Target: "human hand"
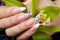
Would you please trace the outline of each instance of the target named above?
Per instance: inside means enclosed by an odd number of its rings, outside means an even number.
[[[32,15],[28,13],[26,14],[22,12],[20,11],[22,11],[21,8],[17,7],[9,7],[1,6],[0,9],[0,19],[1,17],[0,22],[0,28],[6,28],[6,30],[5,31],[7,36],[12,37],[17,35],[20,34],[17,38],[17,40],[25,40],[29,39],[30,35],[31,36],[36,32],[37,28],[35,25],[34,27],[34,25],[36,21],[35,19],[37,18],[28,18]]]

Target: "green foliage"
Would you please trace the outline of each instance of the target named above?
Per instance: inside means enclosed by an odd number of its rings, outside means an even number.
[[[48,15],[49,18],[50,16],[51,22],[56,19],[58,15],[60,12],[60,8],[51,6],[49,6],[37,11],[37,8],[39,4],[40,0],[32,0],[31,6],[32,12],[32,17],[34,17],[42,10],[44,10],[43,14],[44,13]],[[52,40],[50,36],[44,32],[56,32],[60,31],[60,27],[55,27],[43,26],[43,25],[39,27],[37,31],[33,36],[33,40]],[[7,6],[9,7],[12,6],[25,7],[26,7],[23,3],[16,0],[3,0],[3,1],[6,5]]]
[[[33,40],[51,40],[53,39],[49,36],[51,35],[49,35],[45,32],[55,32],[53,33],[58,32],[60,31],[60,27],[56,27],[44,26],[39,26],[39,29],[38,27],[37,31],[33,36]]]
[[[37,8],[39,4],[40,0],[32,0],[31,6],[32,12],[32,17],[34,17],[38,14],[37,11],[38,13]]]
[[[41,32],[38,31],[34,34],[33,39],[34,40],[52,40],[50,36],[44,32],[39,31]]]
[[[22,7],[26,7],[23,3],[18,1],[19,0],[3,0],[3,1],[6,5],[8,7],[15,6]],[[27,12],[27,9],[23,11],[23,12]]]
[[[39,27],[37,31],[39,32],[37,32],[33,35],[33,39],[35,40],[52,40],[50,36],[45,34],[46,33],[41,33],[41,31],[44,32],[56,32],[60,31],[60,27],[56,27],[44,26],[43,25]],[[42,12],[48,15],[49,18],[50,16],[51,22],[56,19],[60,12],[60,8],[51,6],[47,6],[49,7],[46,7],[40,10],[42,10],[45,12]],[[41,37],[42,37],[42,38],[41,39]],[[45,39],[45,38],[46,38],[47,39]]]
[[[60,12],[60,8],[52,6],[49,6],[44,8],[41,10],[44,10],[43,14],[44,13],[46,14],[50,17],[51,21],[55,20],[58,16]]]
[[[40,26],[38,29],[38,31],[50,32],[59,32],[60,31],[60,27],[56,27],[50,26]]]
[[[7,6],[9,7],[12,6],[24,7],[26,6],[23,4],[23,3],[16,0],[3,0],[3,1],[6,5]]]

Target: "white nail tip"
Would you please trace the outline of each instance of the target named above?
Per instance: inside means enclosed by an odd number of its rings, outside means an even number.
[[[32,14],[32,12],[27,12],[27,14]]]
[[[26,10],[26,7],[20,7],[21,12],[22,11]]]
[[[25,13],[30,16],[33,14],[30,12]]]
[[[36,22],[40,20],[40,16],[36,16],[35,19]]]
[[[39,23],[38,23],[33,26],[37,28],[41,25]]]

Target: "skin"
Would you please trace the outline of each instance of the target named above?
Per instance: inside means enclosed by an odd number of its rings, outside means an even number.
[[[17,38],[17,40],[28,40],[25,38],[28,38],[34,34],[36,30],[36,29],[37,28],[33,27],[35,23],[35,19],[33,18],[29,18],[30,16],[29,15],[24,13],[20,11],[19,7],[9,7],[1,6],[0,9],[3,9],[1,10],[0,11],[0,19],[1,17],[0,22],[0,28],[6,28],[5,33],[6,31],[6,35],[12,37],[12,36],[16,36],[16,35],[21,34],[21,36],[19,35]],[[13,30],[13,31],[12,32],[12,30]],[[25,30],[26,30],[26,31],[25,32]],[[23,33],[23,31],[24,31],[24,32]]]
[[[54,0],[54,4],[58,7],[60,7],[60,0],[56,0],[55,2]]]
[[[35,22],[35,18],[29,18],[29,16],[28,15],[23,13],[23,12],[20,11],[19,7],[14,7],[16,6],[12,7],[8,7],[2,6],[0,8],[0,19],[1,17],[0,22],[0,28],[6,28],[5,33],[6,31],[7,36],[11,36],[9,37],[15,36],[19,34],[21,34],[15,39],[18,40],[28,40],[30,36],[31,37],[36,31],[37,29],[38,28],[34,27]],[[46,1],[48,0],[41,0],[39,6],[37,8],[39,11],[39,8],[45,7],[50,5],[55,6],[60,7],[59,4],[59,2],[57,2],[57,0],[53,2],[50,0]],[[31,11],[30,7],[28,7],[28,5],[30,5],[31,0],[27,0],[26,2],[23,2],[27,7],[29,12],[30,11]],[[55,22],[57,21],[55,21],[50,24],[54,26],[56,24],[52,24]],[[46,3],[48,5],[43,5]],[[50,33],[48,34],[52,34],[54,33]],[[60,23],[59,21],[58,24]],[[41,5],[40,6],[40,4],[41,4]],[[57,5],[58,5],[59,6],[57,6]],[[23,17],[22,18],[22,16],[23,16]],[[60,17],[59,16],[59,18],[60,18]],[[12,30],[13,30],[13,31],[12,32]],[[58,1],[59,1],[59,0],[58,0]]]

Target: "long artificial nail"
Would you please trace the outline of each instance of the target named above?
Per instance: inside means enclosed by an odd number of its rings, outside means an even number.
[[[20,9],[16,9],[16,8],[11,11],[13,14],[19,13],[17,12],[20,12]]]
[[[30,19],[25,23],[28,24],[27,26],[33,25],[34,23],[34,19]]]
[[[38,22],[40,19],[40,15],[39,15],[35,17],[35,21]]]
[[[40,18],[40,16],[44,11],[45,10],[41,10],[39,14],[35,17],[35,21],[38,22],[39,22]]]
[[[25,13],[30,17],[31,17],[32,13],[30,12]]]
[[[19,15],[21,16],[18,16],[18,20],[21,20],[25,18],[27,16],[23,15]]]
[[[26,7],[21,7],[19,8],[21,12],[22,11],[26,10]]]
[[[24,14],[26,15],[22,15],[18,16],[18,20],[21,20],[26,19],[30,17],[28,14]]]
[[[38,23],[33,26],[36,28],[37,28],[41,25]]]
[[[12,13],[15,14],[25,10],[27,9],[24,7],[19,7],[21,8],[16,8],[12,10]]]
[[[21,19],[26,19],[30,17],[31,17],[31,12],[27,12],[27,13],[23,15],[23,14],[18,16],[19,21]]]

